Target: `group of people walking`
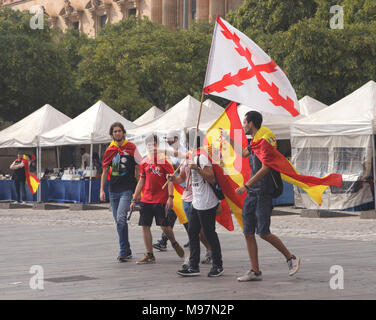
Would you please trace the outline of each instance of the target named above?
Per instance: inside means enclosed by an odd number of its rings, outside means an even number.
[[[143,160],[134,144],[126,140],[126,131],[121,123],[113,123],[109,132],[113,140],[104,153],[100,195],[101,202],[106,200],[104,188],[109,178],[109,198],[119,238],[120,250],[118,260],[122,262],[133,259],[128,234],[127,214],[129,210],[134,210],[139,206],[140,215],[139,219],[146,251],[137,264],[147,264],[157,262],[153,253],[153,248],[165,252],[168,239],[179,257],[184,258],[185,252],[181,245],[176,241],[173,228],[177,216],[173,213],[174,183],[184,185],[183,206],[188,222],[184,226],[188,232],[189,242],[189,253],[177,274],[184,277],[200,276],[200,241],[205,246],[207,251],[203,262],[212,264],[208,277],[218,277],[224,273],[222,251],[216,228],[216,215],[221,212],[220,202],[211,186],[216,180],[211,160],[206,154],[194,151],[192,156],[188,159],[187,150],[180,146],[177,135],[169,135],[166,140],[173,150],[161,152],[157,135],[151,135],[145,140],[148,154]],[[263,280],[258,260],[258,250],[255,234],[271,244],[286,257],[289,275],[294,275],[300,269],[301,259],[292,254],[278,237],[270,232],[273,186],[270,169],[259,160],[253,152],[250,145],[244,149],[236,144],[230,137],[225,136],[235,149],[239,150],[243,157],[249,158],[252,173],[249,181],[234,191],[239,194],[247,192],[242,211],[244,233],[250,261],[250,270],[244,275],[236,279],[240,281]],[[243,118],[243,127],[246,133],[254,137],[262,123],[262,115],[255,111],[250,111]],[[163,232],[162,239],[153,244],[151,230],[153,217],[157,226],[160,226]],[[197,149],[200,145],[200,139],[197,139]]]

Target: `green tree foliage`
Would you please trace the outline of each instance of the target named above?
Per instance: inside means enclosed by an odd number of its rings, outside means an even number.
[[[205,74],[207,59],[210,47],[210,40],[213,27],[203,23],[196,25],[189,30],[182,30],[172,31],[165,27],[151,22],[146,19],[131,18],[112,25],[107,25],[95,41],[82,48],[80,52],[82,60],[79,66],[79,72],[81,76],[78,82],[79,86],[91,86],[95,88],[101,98],[113,108],[118,111],[127,110],[126,116],[130,119],[134,119],[153,105],[164,108],[174,105],[188,94],[198,96],[201,91]]]
[[[317,3],[312,0],[286,0],[282,1],[274,0],[245,0],[242,6],[237,10],[229,13],[226,18],[236,28],[249,34],[260,33],[274,33],[280,31],[284,31],[288,30],[290,26],[296,23],[302,19],[314,16],[317,8]]]
[[[45,17],[43,29],[31,29],[29,19],[33,16],[26,12],[22,12],[3,7],[0,12],[0,118],[11,121],[17,121],[48,103],[70,116],[74,116],[88,107],[88,100],[91,96],[84,90],[78,90],[75,84],[77,75],[75,70],[79,61],[78,48],[87,41],[86,37],[70,31],[64,34],[59,30],[50,28]]]
[[[56,92],[59,92],[59,88],[64,76],[60,70],[65,66],[62,58],[55,49],[55,45],[51,36],[54,31],[47,27],[41,30],[39,29],[35,30],[31,29],[29,22],[32,15],[9,9],[0,9],[0,16],[0,116],[7,120],[17,120],[28,114],[47,103],[52,104],[56,99]]]
[[[0,118],[10,121],[16,121],[48,103],[73,118],[100,99],[119,112],[126,110],[125,116],[132,121],[153,105],[167,109],[189,94],[200,100],[214,25],[207,23],[197,23],[187,30],[181,29],[173,31],[144,19],[131,18],[104,27],[96,39],[91,39],[71,29],[64,33],[56,29],[50,29],[45,18],[45,28],[41,30],[32,30],[29,25],[31,14],[2,8],[0,14]],[[309,95],[327,104],[333,103],[371,79],[376,80],[376,2],[372,0],[246,0],[240,8],[228,14],[226,18],[229,22],[256,42],[287,74],[299,97]],[[334,5],[341,5],[344,11],[344,29],[330,29],[330,21],[333,16],[329,9]],[[225,105],[228,101],[211,96],[218,103]]]

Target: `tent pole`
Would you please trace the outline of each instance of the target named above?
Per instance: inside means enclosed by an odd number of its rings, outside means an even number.
[[[92,182],[92,176],[93,164],[92,160],[93,156],[93,144],[91,144],[90,147],[90,171],[89,188],[89,193],[88,202],[91,203],[91,198]]]
[[[41,148],[38,143],[38,150],[37,167],[38,168],[37,173],[38,179],[41,179]],[[38,190],[37,198],[37,202],[41,202],[41,196],[42,188],[42,184],[40,183]]]
[[[58,146],[56,147],[57,159],[57,166],[60,170],[60,147]]]
[[[373,132],[372,135],[372,154],[373,172],[374,194],[374,199],[375,211],[376,209],[376,189],[375,191],[376,183],[375,174],[376,170],[375,157],[375,140]]]

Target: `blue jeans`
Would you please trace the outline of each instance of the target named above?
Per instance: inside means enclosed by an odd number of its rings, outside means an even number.
[[[127,214],[129,210],[133,192],[130,189],[125,191],[116,193],[117,192],[109,192],[110,202],[114,219],[116,223],[119,238],[120,250],[120,255],[127,255],[132,253],[130,247],[130,245],[128,237],[128,233]]]

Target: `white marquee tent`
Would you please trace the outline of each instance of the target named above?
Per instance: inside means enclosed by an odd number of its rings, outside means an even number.
[[[313,209],[345,209],[372,202],[373,198],[370,187],[369,177],[373,174],[372,161],[375,157],[374,152],[374,135],[376,131],[376,85],[375,81],[370,81],[344,98],[324,109],[293,123],[291,127],[292,161],[299,172],[306,175],[324,176],[330,173],[337,173],[342,174],[344,182],[342,188],[329,187],[323,195],[323,203],[320,208],[299,188],[295,188],[295,205]]]
[[[187,130],[196,127],[200,108],[200,102],[191,96],[189,95],[154,120],[146,124],[135,129],[129,130],[127,135],[128,139],[136,144],[142,156],[146,155],[146,148],[143,142],[146,136],[152,133],[155,133],[162,137],[171,131],[176,131],[180,133],[181,144],[185,144]],[[204,103],[202,107],[201,119],[200,122],[206,126],[210,125],[212,123],[220,116],[224,109],[215,103]],[[200,125],[200,126],[201,131],[206,129]]]
[[[238,113],[241,121],[243,121],[244,115],[249,111],[255,110],[261,113],[263,117],[263,125],[267,127],[272,130],[278,140],[290,139],[290,127],[293,122],[305,117],[301,115],[296,117],[285,115],[278,115],[265,112],[261,112],[251,107],[243,105],[238,105]]]
[[[299,100],[299,111],[301,115],[307,116],[323,109],[327,107],[327,105],[309,96],[305,96]]]
[[[117,122],[121,122],[127,131],[138,127],[130,121],[126,119],[108,106],[103,102],[99,100],[98,102],[72,120],[52,130],[41,135],[40,140],[40,144],[43,148],[44,146],[61,145],[93,144],[109,143],[111,140],[109,133],[109,129],[112,123]]]
[[[101,101],[98,102],[72,120],[52,130],[41,135],[40,140],[40,146],[44,147],[51,146],[86,144],[90,144],[90,168],[92,168],[93,144],[109,143],[111,140],[109,133],[109,128],[114,122],[118,122],[122,123],[127,131],[130,129],[136,128],[137,126],[123,117]],[[89,202],[91,202],[91,179],[90,177],[89,194]]]
[[[40,135],[71,120],[70,118],[48,104],[45,105],[28,116],[0,132],[0,148],[18,148],[37,147]]]
[[[138,126],[141,126],[152,121],[164,113],[165,112],[155,106],[152,106],[151,108],[142,115],[132,122]]]

